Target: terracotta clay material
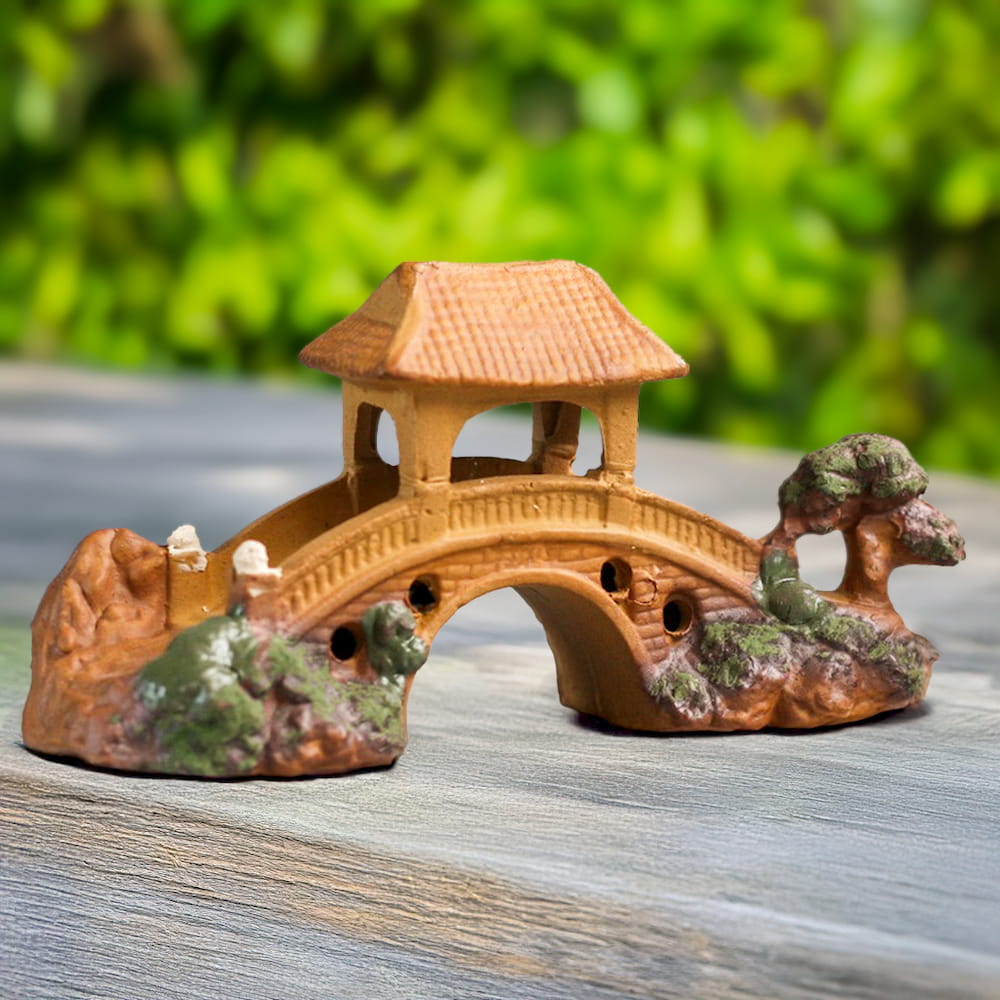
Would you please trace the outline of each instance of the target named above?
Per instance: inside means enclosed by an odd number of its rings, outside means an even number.
[[[213,552],[203,552],[193,529],[184,525],[161,547],[123,530],[97,532],[84,540],[47,591],[33,623],[32,685],[24,712],[24,740],[30,748],[122,769],[209,776],[331,774],[392,762],[406,746],[406,696],[437,632],[459,607],[487,591],[513,586],[542,622],[553,651],[560,697],[567,706],[634,730],[734,730],[847,722],[918,702],[925,692],[936,653],[926,640],[907,630],[889,601],[886,583],[892,568],[911,561],[951,565],[965,556],[955,525],[921,499],[927,479],[900,442],[873,434],[854,435],[806,457],[781,488],[779,526],[759,542],[689,508],[634,487],[638,393],[642,382],[686,375],[687,364],[625,310],[598,275],[575,262],[550,261],[507,264],[401,264],[359,309],[305,348],[302,361],[343,379],[345,469],[338,478],[268,513]],[[466,421],[485,410],[516,402],[532,404],[534,430],[526,459],[452,457],[453,444]],[[843,531],[848,553],[844,580],[836,592],[820,594],[799,578],[795,544],[804,532]],[[582,410],[595,415],[604,440],[600,467],[582,472],[574,466]],[[379,419],[391,415],[399,440],[399,466],[385,463],[376,446]]]

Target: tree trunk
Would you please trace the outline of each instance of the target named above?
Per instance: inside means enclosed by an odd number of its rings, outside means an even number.
[[[843,579],[836,593],[849,601],[866,604],[881,608],[892,608],[888,593],[888,577],[895,565],[894,556],[894,541],[898,530],[883,513],[864,517],[854,527],[843,530],[847,551],[847,560]]]

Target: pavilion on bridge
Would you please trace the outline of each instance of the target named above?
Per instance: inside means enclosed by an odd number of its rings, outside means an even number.
[[[345,473],[360,498],[370,491],[383,496],[390,476],[399,496],[412,496],[455,481],[510,474],[573,474],[582,408],[593,412],[601,428],[604,449],[600,467],[587,473],[605,482],[631,482],[635,463],[639,386],[644,382],[683,376],[689,368],[682,358],[626,310],[596,271],[567,260],[510,263],[403,263],[395,269],[357,310],[310,343],[299,355],[304,364],[343,379]],[[528,459],[452,459],[453,446],[465,422],[481,412],[512,403],[533,404],[533,446]],[[383,411],[393,418],[399,441],[398,487],[395,469],[386,464],[377,450],[378,422]]]

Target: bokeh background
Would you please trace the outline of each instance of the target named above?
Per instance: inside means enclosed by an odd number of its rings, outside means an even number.
[[[628,307],[692,363],[690,378],[646,388],[643,419],[673,432],[808,449],[860,429],[900,436],[925,464],[1000,475],[997,395],[1000,388],[1000,5],[994,0],[592,0],[1,0],[0,22],[0,354],[157,371],[184,368],[271,373],[295,372],[298,348],[355,307],[400,260],[576,259],[597,269]]]

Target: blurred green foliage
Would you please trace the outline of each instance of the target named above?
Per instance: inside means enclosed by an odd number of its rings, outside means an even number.
[[[400,260],[575,258],[596,268],[630,309],[692,362],[692,377],[647,389],[644,417],[674,431],[812,448],[853,430],[901,436],[925,463],[1000,473],[996,394],[1000,383],[1000,103],[996,92],[1000,7],[995,0],[288,0],[5,0],[0,9],[0,351],[144,367],[192,366],[259,371],[290,369],[300,346],[353,309]]]

